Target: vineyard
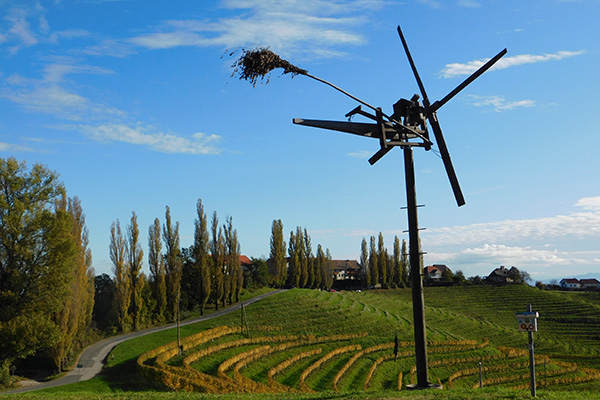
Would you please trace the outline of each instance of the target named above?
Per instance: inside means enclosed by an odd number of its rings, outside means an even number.
[[[362,293],[291,290],[266,299],[246,308],[248,325],[241,324],[239,313],[220,318],[190,331],[178,347],[176,341],[146,345],[146,349],[132,358],[138,375],[169,390],[212,393],[308,393],[324,391],[350,392],[363,391],[398,391],[416,379],[411,317],[410,290],[367,291]],[[517,331],[514,313],[521,311],[530,303],[540,314],[540,331],[535,334],[538,387],[556,390],[600,390],[600,299],[595,295],[549,292],[519,285],[502,287],[425,288],[430,380],[450,390],[493,386],[527,391],[529,381],[527,335]],[[396,335],[400,339],[396,348],[394,341]]]

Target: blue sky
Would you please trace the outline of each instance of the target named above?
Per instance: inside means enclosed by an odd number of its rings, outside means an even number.
[[[96,273],[111,272],[108,250],[110,224],[118,218],[125,227],[135,210],[143,234],[157,216],[163,222],[166,205],[180,224],[181,246],[192,245],[196,199],[201,198],[209,214],[216,210],[222,222],[230,214],[246,256],[268,256],[271,221],[281,218],[287,235],[298,226],[307,227],[315,247],[318,242],[338,259],[358,258],[361,239],[382,231],[390,250],[394,235],[407,239],[402,151],[395,149],[372,167],[366,160],[378,150],[378,141],[291,124],[293,117],[339,120],[358,103],[313,79],[272,74],[269,83],[255,86],[231,76],[235,56],[228,52],[267,45],[282,57],[389,113],[398,98],[409,98],[418,91],[395,28],[401,25],[431,101],[442,98],[485,60],[506,47],[509,53],[493,68],[439,110],[438,115],[467,204],[458,209],[440,159],[434,152],[414,149],[420,222],[425,264],[444,263],[468,276],[485,275],[501,264],[527,270],[535,281],[593,273],[600,276],[600,134],[599,26],[600,2],[596,0],[494,1],[289,0],[157,1],[114,0],[44,1],[37,2],[0,0],[0,156],[44,164],[60,173],[70,196],[80,197],[86,216]]]

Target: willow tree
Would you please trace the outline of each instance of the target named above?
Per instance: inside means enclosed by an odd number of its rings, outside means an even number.
[[[130,328],[130,321],[129,309],[131,302],[131,288],[132,288],[130,276],[127,266],[126,253],[126,246],[118,218],[111,226],[111,234],[109,246],[110,256],[113,266],[115,293],[113,306],[117,320],[117,328],[122,332],[127,332]]]
[[[204,308],[211,294],[211,289],[210,252],[210,236],[207,227],[207,217],[201,199],[197,200],[197,218],[195,221],[194,242],[193,246],[194,266],[197,270],[197,275],[201,281],[193,283],[196,285],[196,301],[200,308],[201,315],[204,315]]]
[[[176,318],[178,309],[181,291],[182,261],[180,255],[179,221],[173,224],[171,220],[170,208],[166,205],[165,222],[163,226],[163,239],[165,246],[165,264],[166,276],[167,298],[167,308],[171,318]]]
[[[270,272],[273,277],[273,284],[277,287],[282,287],[286,284],[287,275],[286,244],[284,239],[283,226],[281,220],[273,220],[271,232],[270,247],[270,254],[269,258],[270,266]]]
[[[134,330],[139,329],[140,317],[142,315],[143,299],[142,294],[145,284],[145,278],[142,271],[143,257],[143,252],[139,238],[139,227],[136,214],[133,211],[127,234],[127,242],[128,272],[130,277],[131,289],[131,297],[130,312]]]
[[[159,219],[155,218],[154,223],[149,227],[148,238],[148,245],[149,249],[148,258],[148,262],[150,270],[150,283],[152,290],[152,295],[156,303],[154,313],[156,321],[159,323],[165,322],[165,315],[167,307],[166,276],[164,258],[161,252],[162,250],[161,227]]]
[[[64,197],[66,192],[56,173],[39,164],[34,164],[30,170],[25,163],[20,163],[13,157],[0,160],[0,375],[8,371],[8,367],[13,360],[26,357],[56,344],[62,334],[53,316],[62,311],[68,298],[72,277],[73,260],[76,250],[72,233],[72,218],[63,207],[54,207]]]

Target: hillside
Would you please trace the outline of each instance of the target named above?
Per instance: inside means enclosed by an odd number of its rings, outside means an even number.
[[[337,390],[341,393],[390,393],[411,382],[414,362],[412,354],[412,310],[409,289],[357,292],[330,292],[294,289],[274,296],[245,308],[250,335],[248,339],[239,312],[182,330],[184,353],[178,357],[174,342],[175,332],[171,331],[126,342],[114,349],[103,377],[65,389],[56,389],[53,393],[85,391],[160,390],[163,386],[223,393],[234,391],[306,393]],[[504,287],[474,286],[470,287],[426,288],[425,295],[429,350],[430,379],[450,389],[448,393],[478,386],[477,363],[482,361],[485,385],[504,390],[528,391],[527,334],[518,332],[514,313],[524,311],[527,303],[540,313],[539,332],[535,333],[539,391],[600,391],[600,339],[600,300],[598,295],[542,291],[526,286],[508,286]],[[399,356],[394,360],[393,349],[396,332],[400,341]],[[150,385],[148,378],[163,383]]]

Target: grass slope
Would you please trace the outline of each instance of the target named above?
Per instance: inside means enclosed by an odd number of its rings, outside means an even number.
[[[542,291],[526,286],[516,285],[501,287],[482,286],[425,288],[425,297],[428,340],[489,340],[490,346],[480,350],[439,354],[430,349],[429,363],[446,358],[477,357],[493,356],[498,346],[526,348],[527,335],[517,331],[515,313],[524,311],[528,303],[540,313],[539,332],[535,334],[536,354],[578,363],[578,365],[600,368],[600,299],[598,294],[581,294]],[[397,331],[400,341],[412,341],[412,308],[409,289],[378,291],[332,293],[297,289],[278,294],[246,308],[250,328],[265,325],[282,327],[284,334],[324,336],[328,335],[367,332],[368,336],[352,342],[361,344],[363,349],[379,344],[392,342]],[[528,390],[515,391],[508,388],[514,383],[481,390],[466,389],[476,382],[476,377],[465,379],[463,388],[415,393],[395,391],[397,373],[403,372],[405,384],[415,359],[408,357],[395,362],[382,363],[365,393],[360,389],[370,366],[383,352],[360,358],[339,383],[340,392],[331,392],[331,379],[352,354],[337,357],[309,376],[306,384],[322,393],[285,395],[289,399],[350,398],[362,399],[407,397],[439,399],[498,398],[527,398]],[[147,383],[137,375],[135,362],[139,354],[175,340],[175,331],[171,330],[128,341],[116,347],[109,357],[106,370],[100,377],[77,384],[21,396],[25,398],[54,397],[85,398],[111,398],[111,393],[118,393],[119,398],[171,398],[172,393],[160,393],[161,387]],[[539,398],[556,399],[600,399],[600,382],[589,382],[583,384],[565,385],[538,390]],[[266,383],[266,370],[301,350],[295,350],[285,354],[276,354],[245,368],[244,375]],[[234,326],[241,324],[239,312],[213,320],[181,328],[183,337],[213,327],[225,325]],[[294,385],[300,373],[320,356],[302,362],[277,378],[281,383]],[[217,364],[236,353],[227,351],[214,360],[205,360],[195,368],[215,371]],[[439,378],[445,383],[453,366],[430,367],[431,380]],[[283,395],[218,395],[223,399],[279,398]],[[216,398],[209,395],[177,393],[178,398]],[[324,344],[322,355],[336,348],[331,344]],[[552,369],[556,365],[550,364],[540,368]],[[494,373],[490,371],[487,378],[493,378]]]

